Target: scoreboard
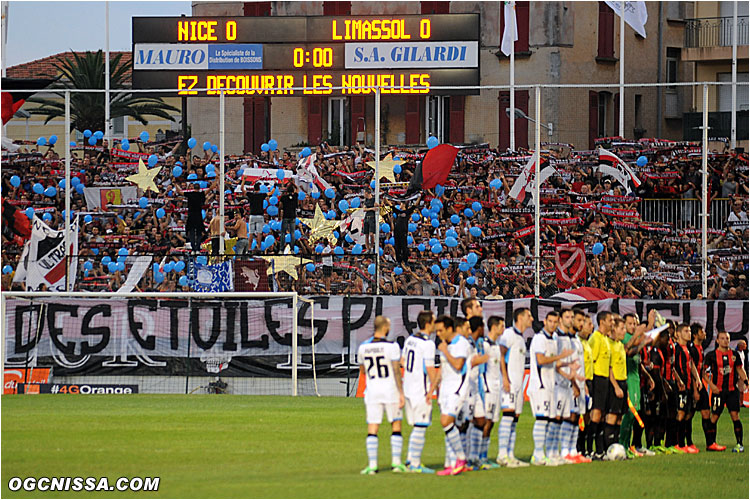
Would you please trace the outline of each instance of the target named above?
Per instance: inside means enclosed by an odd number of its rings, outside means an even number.
[[[132,22],[133,56],[133,89],[178,89],[178,95],[238,95],[298,96],[303,95],[357,95],[374,93],[373,89],[357,88],[367,86],[381,86],[381,93],[412,94],[430,94],[436,86],[479,86],[479,14],[446,14],[442,15],[407,15],[392,17],[362,16],[266,17],[133,17]],[[479,94],[479,89],[439,90],[440,95],[457,94]],[[309,87],[305,90],[291,90],[300,87]]]

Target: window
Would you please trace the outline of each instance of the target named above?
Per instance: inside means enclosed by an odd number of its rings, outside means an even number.
[[[450,11],[450,1],[420,1],[421,14],[448,14]]]
[[[337,97],[328,99],[328,119],[327,123],[328,129],[328,141],[329,145],[338,146],[342,146],[350,144],[348,139],[349,125],[349,119],[348,98],[344,97]]]
[[[112,133],[116,136],[120,137],[121,136],[126,136],[125,129],[125,122],[126,116],[120,116],[122,117],[111,118],[112,126]]]
[[[607,137],[606,124],[607,111],[608,105],[611,95],[609,92],[599,92],[598,99],[598,129],[597,131],[598,137]]]
[[[679,81],[678,74],[678,66],[680,55],[681,48],[667,47],[666,68],[666,83],[675,83]],[[675,90],[677,86],[670,86],[669,89]]]
[[[731,85],[722,85],[718,87],[718,111],[731,111]],[[737,85],[736,100],[737,98],[737,111],[748,111],[748,85]],[[722,82],[731,82],[731,73],[717,73],[717,81]],[[737,82],[748,82],[748,72],[743,73],[737,72]]]
[[[606,60],[614,60],[614,20],[615,12],[604,2],[599,2],[598,37],[598,49],[597,58],[602,58]]]
[[[636,129],[643,129],[642,120],[642,95],[636,93],[635,97],[634,108],[634,121]]]
[[[243,15],[247,17],[256,17],[271,16],[271,1],[260,1],[258,2],[245,2],[243,6]]]
[[[351,14],[351,1],[323,1],[323,16],[343,16]]]

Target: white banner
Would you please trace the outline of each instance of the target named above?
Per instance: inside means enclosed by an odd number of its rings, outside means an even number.
[[[363,42],[345,44],[345,69],[377,69],[422,68],[478,68],[478,41],[441,41],[439,42]]]
[[[208,44],[141,44],[135,44],[133,55],[133,70],[209,70]]]
[[[13,279],[14,282],[24,283],[26,291],[42,291],[44,286],[48,291],[65,291],[66,285],[66,261],[65,238],[64,230],[59,231],[51,228],[40,217],[35,216],[32,221],[32,234],[30,240],[26,242],[18,267]],[[70,241],[71,245],[70,255],[78,255],[78,217],[71,225]],[[72,290],[75,283],[77,272],[77,258],[72,258],[68,271]]]
[[[128,205],[135,204],[138,199],[138,189],[134,186],[113,186],[109,187],[88,187],[84,188],[84,196],[86,200],[88,210],[107,210],[107,205]]]

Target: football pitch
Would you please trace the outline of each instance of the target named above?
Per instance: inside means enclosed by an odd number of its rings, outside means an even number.
[[[374,476],[360,476],[359,471],[366,465],[364,407],[361,399],[331,398],[186,395],[2,396],[2,496],[7,498],[30,497],[234,498],[293,497],[316,498],[504,498],[509,497],[560,498],[578,497],[589,498],[633,497],[748,498],[748,454],[716,453],[646,457],[628,461],[473,472],[454,477],[390,473],[389,425],[381,426],[379,460],[382,472]],[[7,482],[13,477],[108,476],[111,485],[120,476],[160,477],[158,492],[109,492],[9,491]],[[434,422],[428,432],[422,462],[437,469],[442,466],[444,448],[443,431]],[[532,419],[527,406],[519,422],[516,455],[526,461],[532,453]],[[735,436],[727,413],[719,421],[718,442],[733,446]],[[696,443],[705,448],[700,418],[695,418],[693,435]],[[405,455],[410,428],[403,429]],[[491,458],[496,454],[496,434],[492,437]],[[741,410],[747,437],[747,410]]]

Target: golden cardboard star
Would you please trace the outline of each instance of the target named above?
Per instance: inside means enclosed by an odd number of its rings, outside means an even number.
[[[397,165],[401,165],[404,160],[394,160],[390,152],[384,159],[380,160],[379,169],[379,175],[388,179],[392,182],[396,183],[395,175],[392,169]],[[376,161],[371,161],[366,164],[374,170],[375,170],[376,166]]]
[[[313,244],[323,238],[328,239],[331,245],[335,245],[337,240],[333,235],[333,233],[340,225],[342,221],[334,220],[327,220],[324,215],[319,205],[316,205],[314,216],[312,219],[306,218],[301,218],[300,221],[310,228],[309,242]]]
[[[154,180],[160,171],[162,167],[157,167],[150,169],[147,168],[142,159],[139,159],[138,169],[138,173],[126,177],[127,180],[135,184],[145,192],[151,190],[158,193],[158,189],[154,182]]]
[[[285,272],[296,281],[298,279],[297,266],[312,262],[310,259],[303,258],[291,254],[289,246],[287,246],[282,256],[262,256],[263,259],[269,263],[267,270],[267,274]]]

